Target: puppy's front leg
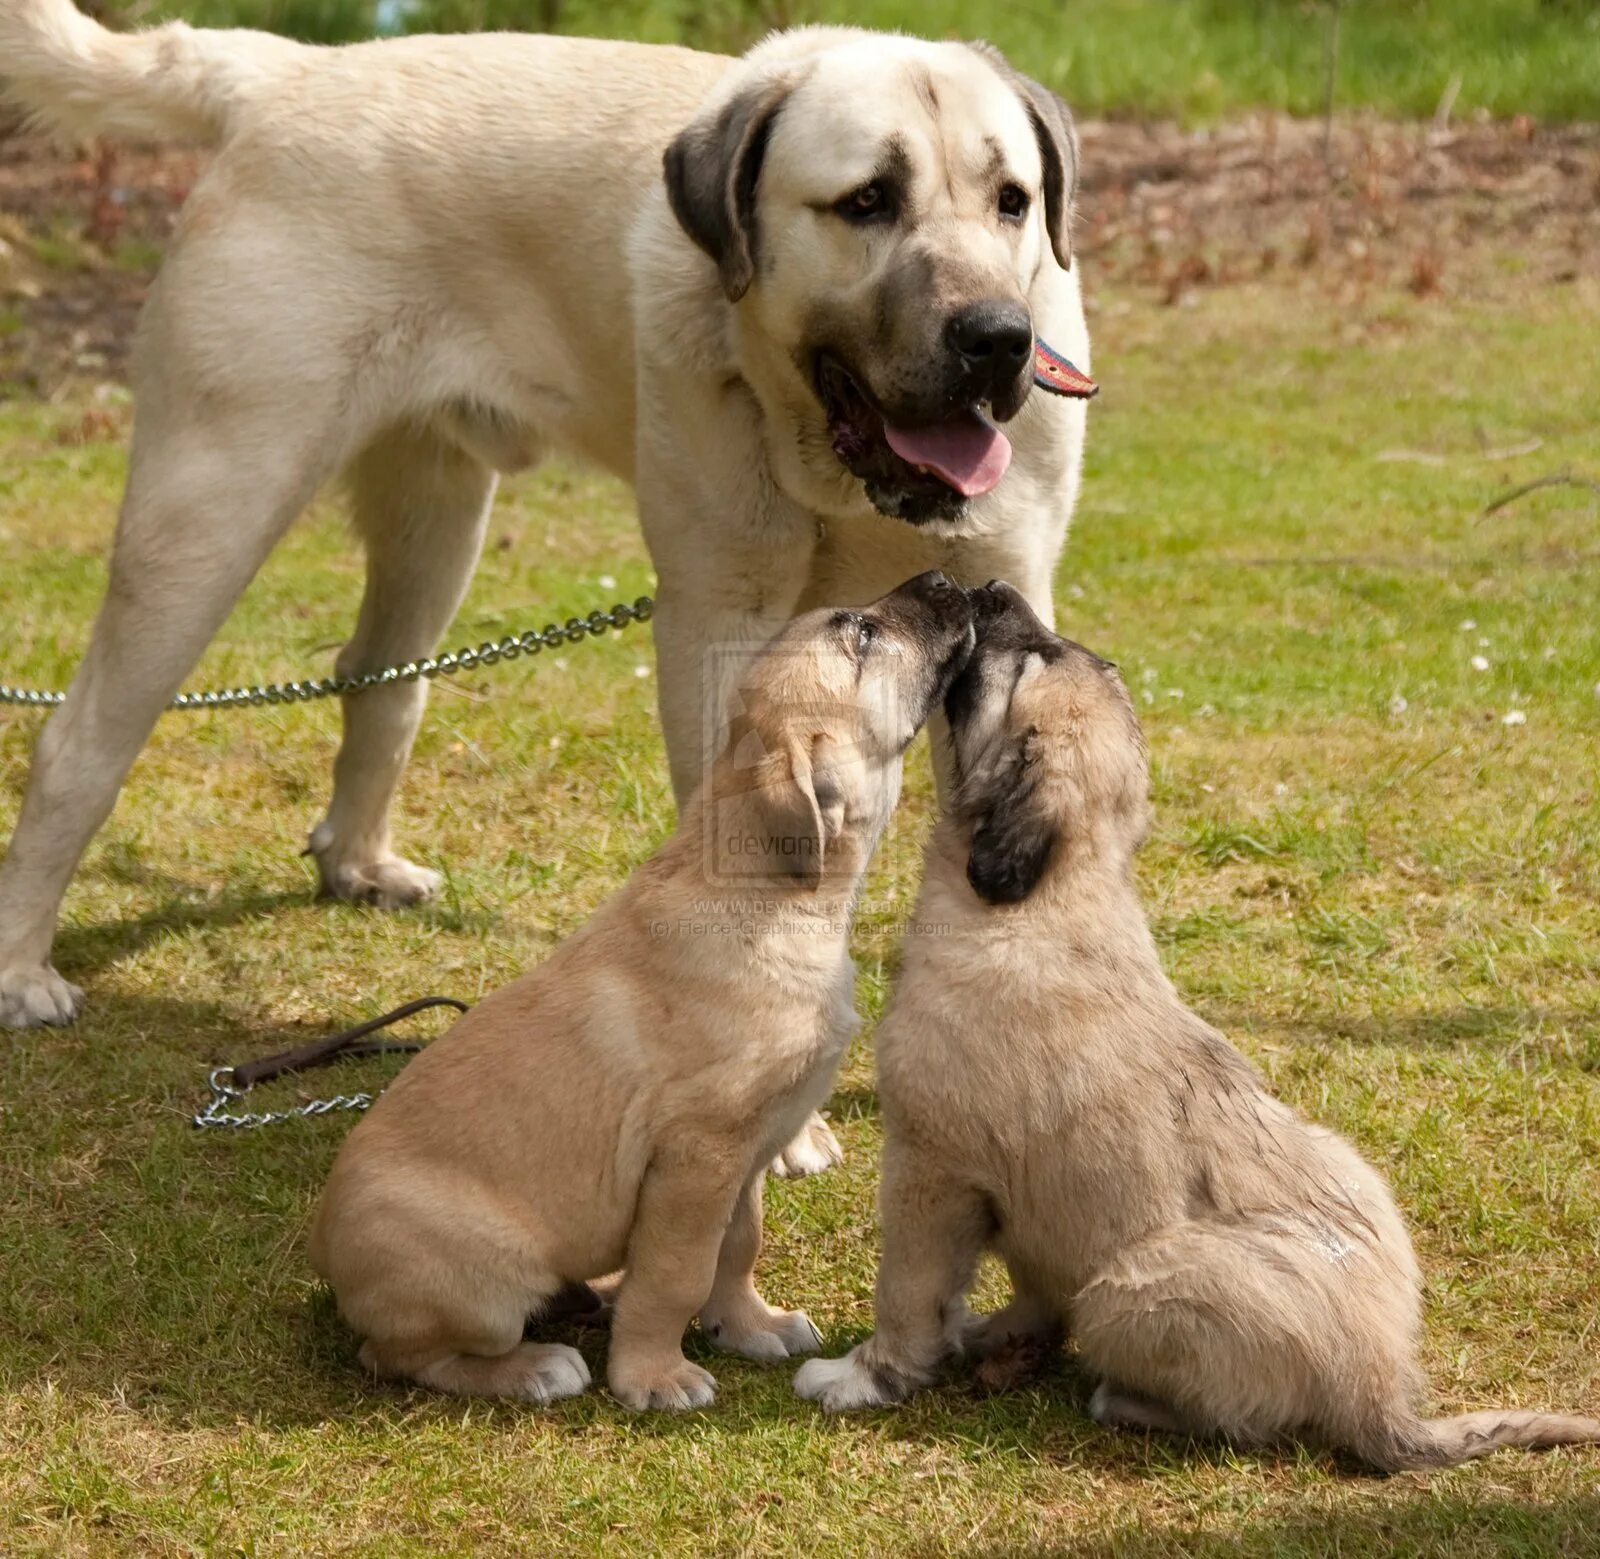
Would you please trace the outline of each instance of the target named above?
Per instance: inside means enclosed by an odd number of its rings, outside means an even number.
[[[642,406],[638,477],[640,517],[659,579],[653,620],[659,704],[674,794],[680,808],[694,795],[734,713],[739,678],[753,655],[794,616],[807,584],[818,535],[816,518],[779,494],[767,478],[763,440],[753,406],[742,393],[731,398],[669,368],[642,376],[654,387],[649,405]],[[842,1161],[840,1143],[815,1111],[771,1165],[774,1173],[796,1179],[827,1170]]]
[[[761,1247],[763,1172],[758,1172],[742,1191],[722,1243],[712,1294],[699,1316],[702,1329],[716,1348],[765,1362],[817,1351],[821,1344],[819,1333],[803,1312],[772,1308],[762,1299],[753,1282],[754,1267]]]
[[[840,1359],[808,1361],[797,1373],[794,1390],[802,1397],[820,1402],[828,1411],[847,1411],[899,1402],[932,1381],[943,1359],[960,1349],[960,1330],[968,1319],[962,1299],[971,1285],[993,1219],[981,1194],[949,1173],[935,1156],[897,1147],[892,1140],[885,1154],[880,1202],[884,1247],[876,1286],[876,1334]]]
[[[741,1191],[741,1177],[726,1170],[725,1154],[698,1141],[680,1141],[651,1163],[643,1181],[629,1245],[626,1270],[615,1301],[608,1371],[609,1390],[624,1404],[633,1409],[684,1410],[709,1406],[715,1395],[715,1377],[683,1356],[681,1337],[711,1295],[717,1274],[719,1252]]]

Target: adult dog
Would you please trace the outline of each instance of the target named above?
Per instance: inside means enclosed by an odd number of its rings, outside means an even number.
[[[656,574],[660,704],[675,792],[682,802],[703,771],[705,730],[721,730],[729,690],[706,672],[722,642],[760,642],[808,605],[869,599],[918,569],[940,566],[964,581],[1005,572],[1048,617],[1049,581],[1076,493],[1083,408],[1029,395],[1036,334],[1082,363],[1088,349],[1069,236],[1078,155],[1066,108],[986,48],[827,28],[774,35],[739,61],[672,48],[514,35],[414,38],[322,50],[247,31],[106,32],[63,0],[8,0],[0,9],[0,65],[10,96],[46,122],[80,133],[189,137],[219,147],[189,201],[142,322],[135,365],[139,408],[108,593],[83,666],[44,732],[0,884],[0,1026],[70,1022],[83,996],[48,965],[53,926],[68,879],[156,718],[279,537],[320,486],[346,472],[369,565],[366,598],[337,670],[351,674],[429,653],[453,617],[478,555],[496,476],[561,445],[633,482]],[[398,684],[348,699],[331,803],[310,841],[325,892],[391,907],[429,897],[440,877],[394,853],[387,815],[426,697],[423,684]]]
[[[1130,1429],[1227,1435],[1247,1445],[1306,1434],[1386,1469],[1451,1465],[1502,1447],[1600,1441],[1600,1423],[1585,1418],[1495,1410],[1433,1420],[1418,1416],[1419,1275],[1408,1236],[1385,1182],[1348,1143],[1273,1099],[1242,1055],[1184,1005],[1164,975],[1133,884],[1132,859],[1146,832],[1148,776],[1144,738],[1116,669],[1050,632],[1013,589],[974,592],[980,642],[946,701],[960,786],[930,845],[915,925],[934,929],[908,937],[901,978],[875,1040],[887,1134],[881,1193],[883,1240],[875,1336],[842,1359],[804,1365],[796,1389],[836,1410],[885,1403],[927,1383],[946,1352],[968,1345],[1036,1352],[1072,1330],[1083,1367],[1099,1379],[1089,1410],[1100,1422]],[[1006,1260],[1016,1299],[975,1334],[963,1301],[986,1243]]]
[[[712,1376],[682,1356],[682,1332],[696,1313],[714,1345],[768,1361],[815,1349],[818,1335],[803,1314],[771,1309],[753,1287],[766,1166],[824,1094],[854,1023],[854,972],[848,951],[848,922],[865,865],[899,795],[902,754],[971,651],[971,609],[965,593],[935,572],[910,581],[867,609],[814,611],[793,622],[738,680],[740,711],[702,789],[686,804],[678,832],[580,932],[537,968],[486,1000],[412,1063],[343,1144],[317,1216],[311,1250],[374,1370],[458,1393],[551,1398],[583,1389],[589,1374],[575,1348],[522,1341],[527,1319],[576,1285],[626,1266],[614,1312],[608,1378],[613,1394],[632,1408],[690,1408],[712,1400]]]

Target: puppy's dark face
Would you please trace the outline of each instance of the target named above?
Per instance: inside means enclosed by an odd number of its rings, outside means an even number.
[[[1126,861],[1142,842],[1147,825],[1148,764],[1145,743],[1131,701],[1115,667],[1074,642],[1051,633],[1014,588],[998,581],[970,593],[978,640],[965,668],[945,698],[958,779],[952,810],[972,828],[967,875],[975,891],[991,903],[1015,903],[1025,898],[1075,852],[1092,850],[1108,859]]]
[[[969,595],[940,572],[934,571],[913,578],[866,607],[815,610],[796,619],[739,672],[733,713],[707,798],[716,811],[708,832],[720,878],[786,874],[818,887],[826,876],[848,878],[859,872],[898,798],[902,755],[965,664],[974,636]]]

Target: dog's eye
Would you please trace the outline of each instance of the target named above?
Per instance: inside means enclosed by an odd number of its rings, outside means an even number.
[[[868,651],[878,636],[878,629],[871,621],[863,618],[858,621],[857,628],[857,653],[864,655]]]
[[[1029,195],[1022,187],[1014,183],[1008,183],[1001,187],[999,195],[999,210],[1002,217],[1014,221],[1021,220],[1027,213],[1030,203]]]
[[[863,223],[886,219],[893,216],[892,202],[889,190],[881,180],[873,180],[859,187],[842,198],[835,206],[837,213],[849,222]]]

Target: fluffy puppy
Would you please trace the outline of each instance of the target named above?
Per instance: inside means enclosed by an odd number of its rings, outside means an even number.
[[[681,1336],[695,1315],[715,1346],[765,1361],[815,1349],[819,1339],[804,1314],[769,1307],[754,1288],[764,1168],[823,1097],[855,1019],[847,929],[860,877],[898,795],[903,752],[962,664],[973,639],[967,596],[938,573],[928,573],[863,609],[815,611],[795,620],[738,676],[739,702],[729,738],[673,836],[587,924],[537,968],[481,1003],[412,1062],[342,1146],[311,1231],[311,1262],[332,1287],[370,1370],[452,1392],[548,1400],[582,1391],[590,1375],[577,1349],[523,1340],[527,1322],[570,1301],[576,1285],[626,1266],[613,1313],[608,1385],[631,1408],[693,1409],[713,1400],[714,1378],[682,1355]]]
[[[928,848],[925,880],[896,995],[875,1041],[887,1135],[881,1192],[883,1239],[875,1335],[841,1360],[813,1360],[798,1372],[797,1391],[836,1410],[895,1402],[932,1379],[943,1356],[963,1346],[1028,1354],[1072,1331],[1083,1367],[1098,1379],[1089,1410],[1104,1425],[1264,1442],[1308,1436],[1385,1469],[1450,1465],[1504,1446],[1543,1446],[1600,1440],[1600,1422],[1528,1412],[1488,1411],[1432,1420],[1418,1416],[1419,1274],[1408,1237],[1385,1183],[1348,1143],[1272,1099],[1245,1058],[1185,1006],[1163,973],[1135,891],[1131,861],[1147,830],[1147,756],[1136,716],[1114,667],[1048,631],[1014,590],[998,583],[974,595],[980,643],[946,700],[959,784]],[[1007,1263],[1016,1298],[985,1324],[975,1323],[962,1302],[986,1245]]]

